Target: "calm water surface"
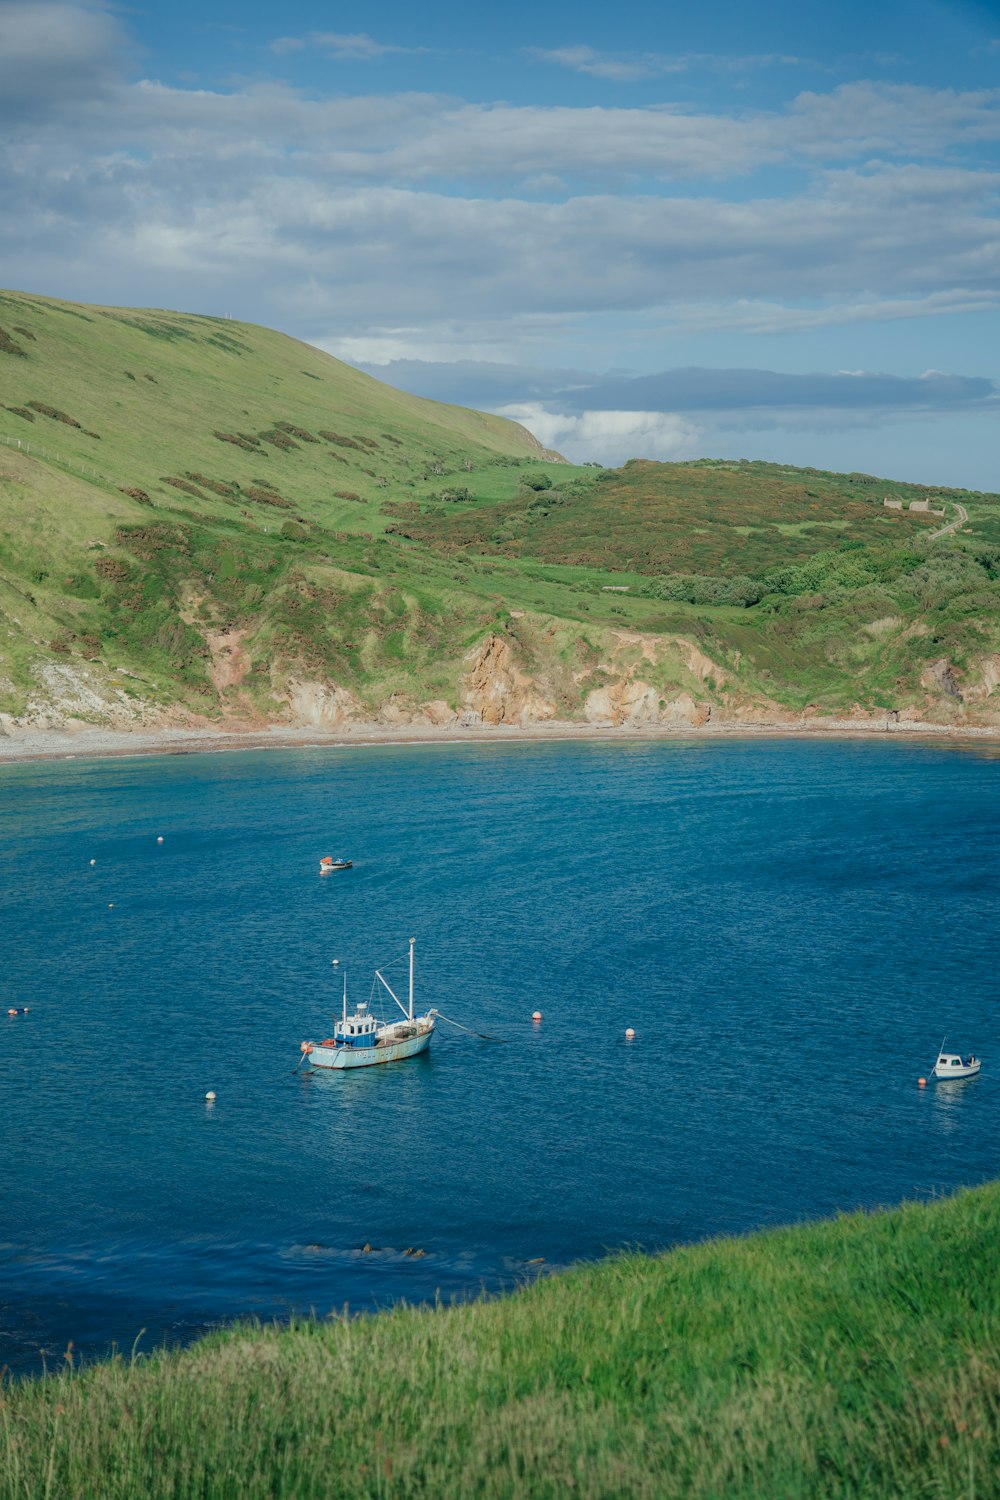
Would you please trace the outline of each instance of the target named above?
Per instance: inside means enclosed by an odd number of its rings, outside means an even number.
[[[500,1289],[536,1272],[626,1244],[652,1248],[954,1189],[996,1175],[1000,1112],[1000,1022],[996,900],[1000,870],[1000,760],[995,752],[901,743],[728,742],[309,750],[12,766],[0,769],[0,1006],[29,1005],[28,1017],[0,1018],[0,1363],[20,1372],[59,1362],[69,1339],[86,1355],[186,1339],[228,1317],[375,1305]],[[408,936],[418,937],[418,1000],[506,1042],[489,1043],[442,1026],[426,1058],[342,1075],[293,1074],[302,1038],[327,1035],[338,997],[329,960],[343,960],[355,998],[367,997],[373,966],[392,962],[403,985]],[[979,1081],[916,1089],[943,1035],[987,1058]],[[353,854],[354,871],[320,880],[318,857]]]

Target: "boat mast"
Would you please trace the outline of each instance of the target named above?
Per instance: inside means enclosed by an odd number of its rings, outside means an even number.
[[[347,1000],[346,977],[346,968],[343,972],[343,1006],[342,1017],[345,1024],[347,1019]],[[335,959],[331,961],[335,971],[339,969],[339,960]]]
[[[412,1024],[414,1017],[414,950],[415,938],[411,937],[409,941],[409,1006],[408,1019]]]

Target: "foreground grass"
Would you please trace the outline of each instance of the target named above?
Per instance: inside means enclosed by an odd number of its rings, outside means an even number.
[[[0,1428],[0,1497],[108,1497],[532,1496],[728,1497],[901,1496],[986,1497],[1000,1492],[1000,1186],[993,1185],[944,1202],[688,1248],[654,1259],[628,1254],[536,1284],[507,1300],[434,1311],[402,1309],[371,1318],[230,1331],[177,1354],[131,1363],[120,1361],[3,1390]]]

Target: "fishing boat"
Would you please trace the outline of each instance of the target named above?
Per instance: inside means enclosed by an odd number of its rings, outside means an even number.
[[[439,1014],[434,1008],[418,1016],[414,1009],[414,938],[409,942],[409,982],[408,1005],[402,1003],[380,971],[376,969],[370,999],[356,1005],[352,1013],[348,1013],[346,970],[344,976],[342,1015],[335,1025],[334,1035],[319,1042],[302,1041],[300,1063],[305,1060],[313,1068],[342,1070],[402,1060],[423,1052],[429,1047]],[[402,1019],[388,1022],[376,1019],[371,1008],[376,987],[380,984],[402,1012]],[[333,960],[334,968],[339,967],[339,961]]]
[[[321,857],[319,868],[321,875],[341,870],[352,868],[353,862],[352,860],[340,858],[334,859],[329,856]]]
[[[965,1057],[955,1052],[946,1051],[943,1044],[933,1070],[933,1077],[940,1080],[951,1079],[966,1079],[978,1076],[983,1061],[971,1054]]]

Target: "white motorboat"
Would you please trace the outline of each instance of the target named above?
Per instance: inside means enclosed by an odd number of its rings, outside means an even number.
[[[966,1079],[979,1075],[983,1060],[971,1054],[964,1057],[958,1053],[945,1050],[943,1046],[939,1054],[933,1070],[933,1077],[939,1080],[954,1079]]]
[[[352,868],[353,862],[352,860],[342,858],[334,859],[328,855],[320,859],[319,871],[321,875],[333,872]]]
[[[414,1009],[414,938],[409,945],[409,990],[407,1007],[400,1001],[380,971],[376,969],[370,999],[357,1005],[352,1013],[348,1014],[346,971],[344,975],[342,1018],[336,1022],[333,1036],[319,1042],[303,1041],[301,1045],[302,1059],[315,1068],[340,1070],[391,1062],[415,1056],[429,1048],[439,1013],[433,1009],[416,1016]],[[403,1019],[389,1022],[376,1019],[371,1010],[372,999],[379,983],[403,1013]]]

